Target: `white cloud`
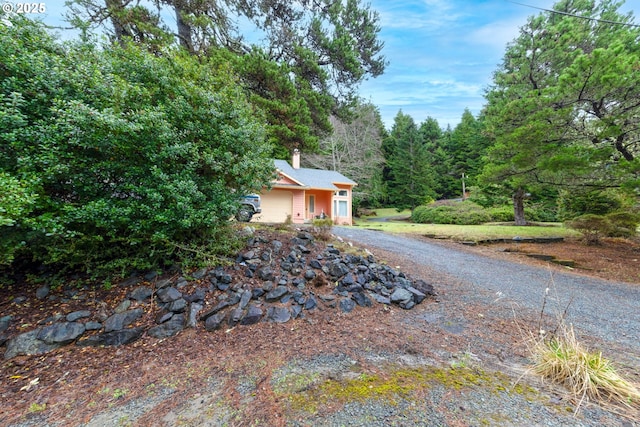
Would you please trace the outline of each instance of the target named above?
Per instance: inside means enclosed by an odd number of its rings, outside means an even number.
[[[465,108],[469,108],[474,114],[479,113],[484,103],[483,95],[493,73],[501,59],[507,43],[517,35],[519,26],[525,23],[527,14],[531,12],[504,0],[492,0],[481,2],[473,2],[466,0],[441,0],[397,1],[373,0],[372,8],[381,12],[382,37],[386,44],[385,54],[390,63],[385,75],[364,84],[362,94],[379,107],[386,126],[390,127],[399,108],[419,122],[430,116],[438,120],[441,126],[457,125]]]
[[[519,18],[499,21],[487,24],[477,28],[469,34],[466,40],[470,45],[481,46],[485,46],[493,51],[503,53],[508,43],[512,42],[518,36],[520,27],[527,22]]]

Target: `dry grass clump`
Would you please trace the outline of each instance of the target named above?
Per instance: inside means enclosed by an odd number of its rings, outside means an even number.
[[[577,339],[572,326],[567,326],[563,324],[556,335],[549,338],[540,338],[535,341],[531,349],[534,363],[531,369],[534,373],[538,374],[551,381],[566,386],[578,402],[576,412],[585,400],[595,400],[605,404],[633,409],[640,409],[640,390],[633,384],[621,377],[608,359],[604,358],[601,352],[591,352],[584,348]]]
[[[602,356],[602,352],[591,352],[578,341],[572,324],[565,322],[566,315],[573,299],[569,302],[562,313],[556,315],[555,329],[549,333],[542,328],[550,290],[554,291],[556,301],[560,301],[552,277],[551,288],[546,288],[540,314],[540,323],[535,335],[529,332],[525,341],[533,362],[528,371],[567,388],[576,402],[576,415],[585,401],[594,401],[619,414],[635,420],[640,420],[640,390],[637,385],[623,378],[610,361]]]

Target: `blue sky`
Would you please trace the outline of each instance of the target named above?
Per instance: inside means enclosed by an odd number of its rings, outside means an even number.
[[[430,117],[434,117],[442,128],[458,124],[466,107],[477,117],[484,104],[484,91],[491,82],[492,75],[501,61],[507,44],[517,37],[519,28],[526,23],[528,16],[536,15],[542,11],[503,0],[408,0],[402,1],[370,0],[372,8],[379,12],[381,20],[381,39],[385,41],[384,54],[390,62],[384,75],[366,82],[362,86],[361,95],[379,107],[385,125],[390,130],[394,118],[400,109],[419,123]],[[640,0],[628,0],[620,10],[624,12],[632,11],[637,22],[640,12]],[[517,2],[551,10],[555,0],[520,0]]]
[[[366,81],[361,87],[361,96],[379,107],[385,126],[390,129],[399,110],[412,116],[418,124],[428,117],[434,117],[442,128],[453,127],[458,124],[466,107],[477,116],[484,104],[484,92],[504,54],[506,45],[517,37],[519,28],[525,24],[528,16],[535,15],[542,11],[506,0],[362,0],[379,13],[381,29],[380,38],[386,44],[383,53],[389,62],[385,75]],[[64,7],[64,0],[44,0],[48,12],[41,16],[47,23],[60,25]],[[518,0],[518,3],[549,9],[554,5],[555,0]],[[621,10],[625,12],[632,11],[638,20],[640,16],[640,0],[627,0]]]

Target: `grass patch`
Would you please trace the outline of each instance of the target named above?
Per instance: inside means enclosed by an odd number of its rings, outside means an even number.
[[[609,360],[603,357],[601,352],[592,352],[583,347],[576,337],[572,326],[567,326],[563,324],[553,336],[536,339],[531,349],[534,362],[531,371],[557,384],[565,386],[578,402],[576,412],[585,400],[592,400],[618,407],[622,406],[633,409],[640,409],[640,390],[620,375]]]
[[[408,217],[412,213],[408,210],[399,213],[393,208],[375,209],[376,216],[363,217],[353,225],[357,227],[394,233],[416,234],[433,237],[464,241],[475,241],[491,239],[511,239],[516,236],[531,238],[548,238],[553,237],[576,238],[582,236],[579,232],[566,227],[561,223],[540,223],[536,225],[518,226],[501,223],[487,223],[479,225],[431,224],[422,224],[412,223],[405,220],[394,220],[400,216]]]
[[[296,393],[307,390],[316,384],[321,381],[320,374],[313,372],[307,372],[303,373],[292,373],[282,378],[273,385],[273,389],[275,393],[279,394],[292,393]]]
[[[417,224],[400,221],[387,221],[383,222],[359,222],[357,227],[394,233],[402,233],[415,234],[464,241],[475,241],[489,239],[510,239],[516,236],[525,237],[537,237],[541,238],[558,237],[571,238],[580,237],[580,233],[565,227],[559,223],[545,223],[538,226],[519,226],[486,224],[480,225],[423,224]]]
[[[372,215],[365,215],[361,217],[361,220],[365,220],[373,218],[379,218],[400,217],[408,217],[411,215],[411,211],[409,209],[398,212],[398,210],[394,208],[379,208],[371,210],[376,214]]]

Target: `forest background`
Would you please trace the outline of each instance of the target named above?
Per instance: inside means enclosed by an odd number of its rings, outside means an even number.
[[[465,110],[457,127],[444,129],[430,116],[420,123],[399,110],[390,131],[383,126],[377,107],[359,97],[358,88],[365,79],[380,76],[388,64],[382,53],[378,13],[357,0],[307,0],[294,4],[279,0],[209,2],[166,0],[149,7],[124,0],[76,0],[69,3],[68,19],[81,33],[77,39],[61,42],[40,23],[19,15],[3,15],[0,36],[0,225],[4,237],[0,245],[0,260],[7,266],[41,265],[64,272],[125,275],[133,269],[159,268],[177,263],[185,266],[218,260],[238,246],[227,221],[237,208],[238,195],[260,191],[273,177],[271,158],[287,159],[294,147],[304,151],[303,166],[337,170],[358,182],[353,198],[356,209],[386,206],[412,210],[414,221],[432,221],[426,213],[432,201],[458,199],[495,212],[488,220],[515,221],[567,221],[589,214],[637,226],[637,205],[640,177],[638,154],[640,113],[638,40],[640,33],[632,14],[619,13],[619,2],[562,0],[553,9],[530,17],[509,46],[486,94],[486,106],[477,117]],[[234,23],[240,15],[265,35],[261,44],[248,44]],[[168,10],[174,14],[178,28],[172,29],[161,18]],[[108,34],[108,42],[100,41],[97,32]]]

